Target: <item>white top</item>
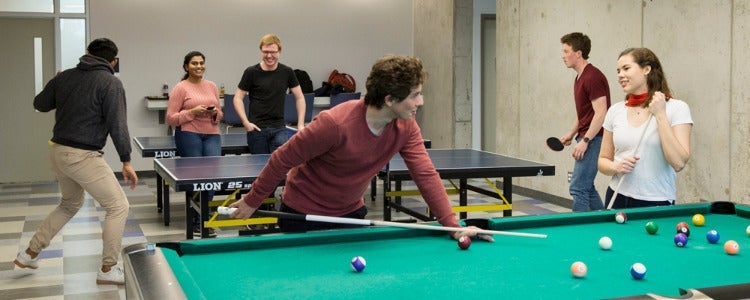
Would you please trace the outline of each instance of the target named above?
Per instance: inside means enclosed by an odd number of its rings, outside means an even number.
[[[645,127],[648,126],[647,130],[639,147],[636,155],[640,157],[633,171],[626,176],[618,192],[620,194],[641,200],[654,201],[676,200],[676,189],[675,184],[676,172],[667,161],[663,154],[655,120],[653,116],[639,127],[634,127],[629,124],[627,118],[627,108],[624,101],[611,105],[605,117],[603,128],[608,131],[612,132],[615,151],[614,158],[616,162],[627,156],[632,156]],[[693,124],[689,106],[683,101],[671,98],[666,104],[666,112],[669,123],[673,126],[683,124]],[[615,190],[622,174],[617,174],[612,177],[609,187]]]

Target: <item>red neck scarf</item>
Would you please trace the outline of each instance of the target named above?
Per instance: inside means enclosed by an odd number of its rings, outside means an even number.
[[[633,95],[635,94],[630,94],[627,99],[625,105],[631,107],[635,107],[640,106],[649,98],[649,94],[647,93],[643,93],[645,94]]]

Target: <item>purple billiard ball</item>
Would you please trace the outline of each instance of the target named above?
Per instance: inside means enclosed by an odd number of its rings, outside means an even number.
[[[714,244],[715,244],[719,241],[720,237],[719,233],[715,230],[709,230],[706,235],[706,237],[709,243]]]
[[[677,233],[674,238],[674,242],[677,247],[685,247],[688,241],[688,237],[685,234],[681,233]]]

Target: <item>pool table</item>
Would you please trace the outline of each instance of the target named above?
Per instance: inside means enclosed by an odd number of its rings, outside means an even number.
[[[293,234],[279,234],[182,242],[131,245],[123,250],[128,299],[404,299],[473,299],[498,296],[504,299],[578,299],[675,297],[686,297],[700,293],[719,299],[749,296],[750,289],[750,239],[745,231],[750,222],[750,207],[728,203],[701,203],[657,208],[624,209],[629,219],[622,225],[614,221],[615,211],[582,212],[535,216],[505,217],[486,220],[488,229],[547,234],[547,239],[497,235],[494,243],[477,240],[466,250],[462,250],[444,232],[401,228],[372,227]],[[675,225],[682,221],[690,223],[691,234],[687,246],[681,248],[674,245]],[[583,261],[589,268],[586,276],[578,279],[571,274],[570,267],[574,261]],[[631,278],[630,266],[638,261],[648,268],[644,280]],[[349,261],[356,256],[363,256],[368,264],[360,274],[352,270]],[[723,243],[731,239],[739,242],[740,252],[736,255],[725,254]],[[719,230],[720,243],[710,245],[705,236],[709,229]],[[614,240],[611,250],[602,250],[597,242],[604,234]],[[693,226],[691,218],[696,212],[705,215],[705,226]],[[653,235],[646,232],[644,224],[649,221],[657,222],[659,230]]]

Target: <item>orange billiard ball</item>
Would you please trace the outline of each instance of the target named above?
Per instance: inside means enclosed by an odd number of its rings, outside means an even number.
[[[724,249],[728,255],[736,255],[739,251],[739,245],[736,241],[732,240],[728,240],[724,245]]]

